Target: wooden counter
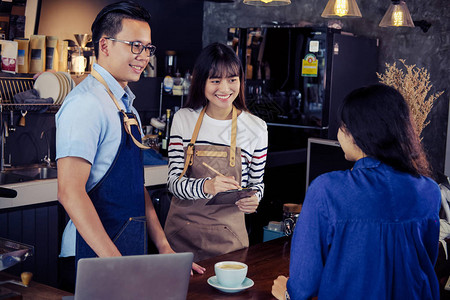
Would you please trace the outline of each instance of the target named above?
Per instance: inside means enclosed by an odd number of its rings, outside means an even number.
[[[0,299],[5,294],[9,294],[9,291],[16,293],[21,294],[23,300],[61,300],[63,296],[69,296],[73,294],[55,288],[32,281],[31,282],[28,287],[25,287],[10,283],[7,283],[0,285]],[[16,280],[20,281],[20,279],[15,276],[10,275],[4,272],[0,272],[0,281],[12,280]]]
[[[199,264],[207,269],[205,274],[194,274],[190,280],[187,300],[196,300],[200,299],[205,300],[211,299],[216,300],[227,299],[255,299],[260,300],[271,299],[275,299],[271,293],[271,288],[274,280],[279,275],[283,275],[287,276],[289,271],[290,245],[290,238],[285,237],[259,244],[237,251],[202,261]],[[212,287],[207,283],[207,279],[214,275],[214,263],[226,260],[239,261],[248,264],[248,272],[247,277],[254,281],[254,285],[248,289],[237,293],[224,293]],[[23,299],[56,299],[60,300],[62,296],[67,296],[72,294],[32,281],[29,287],[26,288],[18,285],[8,283],[0,286],[22,294]],[[0,281],[12,279],[19,280],[17,277],[1,272],[0,273]]]
[[[204,275],[196,274],[191,277],[187,299],[200,299],[204,300],[213,299],[215,300],[224,299],[228,300],[233,299],[256,299],[260,300],[271,299],[275,299],[271,293],[273,282],[279,275],[283,275],[288,276],[289,272],[290,244],[290,238],[285,237],[255,245],[247,248],[199,262],[199,264],[207,269]],[[221,261],[231,261],[245,262],[248,266],[248,272],[247,277],[254,281],[254,286],[238,293],[224,293],[212,287],[207,283],[207,279],[214,275],[214,264]]]

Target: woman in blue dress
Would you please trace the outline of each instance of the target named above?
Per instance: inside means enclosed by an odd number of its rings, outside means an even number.
[[[341,127],[338,132],[338,138],[347,160],[356,162],[351,170],[331,172],[320,176],[314,180],[308,190],[292,239],[289,280],[282,275],[275,280],[272,292],[277,299],[310,299],[317,296],[322,299],[439,299],[439,287],[434,268],[438,253],[440,191],[438,186],[430,177],[430,170],[417,134],[413,126],[409,109],[401,94],[394,89],[384,85],[374,85],[354,90],[345,98],[339,114]]]

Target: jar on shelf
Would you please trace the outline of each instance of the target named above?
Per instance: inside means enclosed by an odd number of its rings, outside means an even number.
[[[143,140],[144,144],[145,145],[149,147],[157,152],[159,152],[159,146],[158,135],[154,134],[156,135],[150,134],[146,134],[148,135],[145,135]]]
[[[172,92],[174,85],[174,78],[168,75],[164,77],[163,82],[163,86],[164,92],[168,93],[172,93]]]
[[[283,216],[282,225],[284,233],[288,236],[292,234],[294,230],[298,217],[302,207],[302,204],[287,203],[283,205]]]

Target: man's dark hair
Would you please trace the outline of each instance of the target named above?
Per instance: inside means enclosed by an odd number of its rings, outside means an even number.
[[[150,23],[150,14],[145,8],[132,1],[122,1],[111,4],[103,8],[99,13],[91,26],[92,36],[92,40],[94,45],[95,55],[98,59],[99,45],[99,40],[104,35],[111,37],[115,37],[122,29],[122,19],[131,19]]]
[[[394,88],[381,84],[377,84],[357,89],[347,95],[340,109],[339,117],[342,130],[350,133],[358,147],[367,155],[375,158],[388,165],[398,170],[415,175],[422,175],[431,176],[430,172],[429,165],[421,145],[419,137],[415,129],[413,124],[409,107],[401,94]]]

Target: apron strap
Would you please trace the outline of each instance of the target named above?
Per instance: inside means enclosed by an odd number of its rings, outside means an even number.
[[[194,145],[198,135],[202,122],[204,115],[206,111],[207,105],[202,109],[202,110],[196,123],[193,134],[191,138],[190,142],[187,147],[186,154],[186,158],[184,168],[178,179],[182,178],[186,172],[188,168],[189,165],[190,167],[193,163]]]
[[[230,167],[234,167],[235,165],[236,146],[237,126],[237,110],[233,104],[232,113],[232,124],[231,133],[230,152],[230,163],[229,161]]]
[[[186,152],[186,158],[184,168],[178,179],[181,179],[187,171],[188,167],[193,164],[193,160],[194,150],[195,146],[194,145],[197,139],[198,135],[207,107],[207,104],[201,111],[195,126],[194,131],[189,144],[188,144]],[[231,132],[230,155],[230,161],[229,163],[231,167],[235,166],[236,147],[237,125],[237,110],[233,104],[232,111],[232,125]]]
[[[94,69],[91,71],[91,75],[103,85],[104,85],[107,91],[117,108],[123,115],[123,121],[126,132],[129,134],[133,141],[136,146],[142,149],[148,149],[152,148],[144,145],[135,138],[132,133],[131,126],[133,125],[137,126],[140,135],[141,133],[138,122],[137,122],[136,118],[131,118],[125,113],[123,109],[121,109],[117,100],[111,91],[103,77]]]

